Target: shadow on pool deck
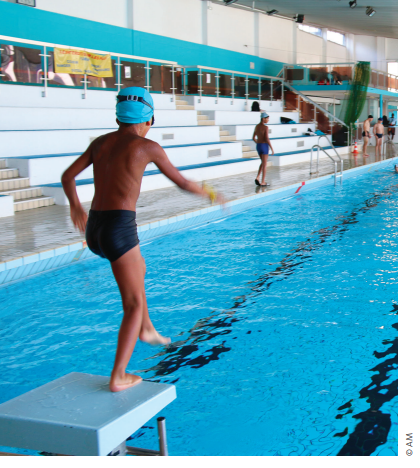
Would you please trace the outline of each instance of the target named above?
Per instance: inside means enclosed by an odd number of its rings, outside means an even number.
[[[24,256],[84,240],[84,236],[74,228],[70,218],[70,211],[68,206],[53,206],[18,212],[13,216],[0,219],[0,263]],[[201,209],[209,206],[208,200],[183,192],[177,187],[163,189],[141,193],[136,206],[137,215],[136,220],[138,225],[144,224],[179,215],[183,213]],[[310,175],[308,162],[299,163],[282,167],[272,166],[268,168],[266,180],[272,185],[266,190],[271,190],[334,173],[334,167],[330,159],[320,159],[319,173]],[[256,187],[254,181],[256,173],[250,172],[233,176],[210,180],[209,183],[222,193],[228,201],[256,194]],[[374,147],[368,147],[370,157],[363,158],[360,153],[356,155],[350,154],[342,156],[345,170],[379,161],[374,154]],[[390,147],[383,159],[395,157]],[[82,204],[87,212],[90,208],[90,202]]]

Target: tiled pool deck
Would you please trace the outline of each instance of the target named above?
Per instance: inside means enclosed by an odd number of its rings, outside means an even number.
[[[84,238],[73,226],[69,214],[69,207],[55,205],[26,211],[18,212],[13,216],[0,219],[0,264],[14,260],[19,263],[24,256],[23,264],[31,263],[31,255],[33,260],[51,257],[53,249],[57,249],[55,255],[62,250],[64,254],[66,249],[75,250],[80,249]],[[258,189],[254,184],[255,173],[247,173],[225,178],[213,179],[209,182],[230,201],[252,196],[263,190],[267,192],[298,183],[323,177],[334,172],[332,162],[328,159],[320,159],[319,174],[309,174],[309,162],[301,163],[280,167],[268,167],[267,181],[272,185],[266,189]],[[171,218],[187,213],[209,207],[209,201],[181,191],[176,187],[142,193],[137,204],[137,223],[139,227],[154,222]],[[363,158],[360,153],[356,155],[350,154],[342,156],[344,160],[344,170],[375,163],[382,160],[374,155],[374,148],[369,148],[370,157]],[[382,159],[387,159],[397,155],[390,148],[387,153]],[[91,203],[83,203],[84,208],[88,211]]]

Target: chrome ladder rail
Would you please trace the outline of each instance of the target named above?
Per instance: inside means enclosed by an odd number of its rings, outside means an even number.
[[[312,162],[313,152],[314,148],[317,148],[317,171],[318,173],[319,161],[319,150],[321,150],[331,159],[334,164],[334,186],[336,186],[337,176],[337,162],[333,157],[329,155],[323,147],[318,144],[312,146],[311,150],[310,165],[310,174],[312,174]],[[335,148],[331,143],[332,146],[341,163],[341,174],[339,175],[340,179],[340,183],[342,186],[343,178],[343,161],[341,157],[339,155]],[[320,138],[324,136],[327,137],[323,134]],[[327,139],[329,142],[328,138]]]

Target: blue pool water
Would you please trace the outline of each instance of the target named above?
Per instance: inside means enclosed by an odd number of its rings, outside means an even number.
[[[174,340],[170,348],[153,348],[138,342],[128,370],[140,372],[145,379],[176,384],[178,398],[161,413],[167,418],[168,444],[170,455],[397,455],[397,176],[389,168],[344,181],[344,186],[322,188],[231,216],[225,219],[146,242],[141,248],[147,264],[146,286],[150,315],[157,329]],[[0,329],[1,394],[0,403],[73,371],[109,375],[112,366],[118,329],[122,314],[121,301],[108,262],[96,258],[38,276],[0,289]],[[154,449],[158,448],[155,419],[133,435],[130,445]]]

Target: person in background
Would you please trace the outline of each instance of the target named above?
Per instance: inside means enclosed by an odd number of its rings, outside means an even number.
[[[389,121],[387,116],[385,114],[383,117],[383,124],[385,128],[388,128],[389,124]]]
[[[371,135],[370,132],[370,124],[373,119],[373,115],[369,115],[367,119],[363,122],[363,131],[362,135],[364,143],[363,144],[363,156],[368,157],[367,150],[367,146]]]
[[[269,138],[269,130],[267,124],[269,120],[269,115],[264,112],[261,115],[261,121],[255,128],[253,136],[253,140],[257,145],[257,151],[260,158],[261,162],[255,182],[257,186],[267,187],[269,184],[265,182],[266,170],[267,163],[268,159],[269,146],[271,149],[273,155],[274,151]],[[260,184],[259,178],[262,171],[262,179]]]
[[[390,120],[389,118],[388,136],[389,137],[391,136],[392,138],[388,138],[393,140],[395,135],[395,128],[397,124],[397,121],[394,116],[394,113],[392,113]]]
[[[262,109],[260,109],[260,106],[258,101],[255,101],[252,103],[251,112],[266,112]]]
[[[382,139],[384,135],[384,127],[382,123],[384,119],[380,118],[379,118],[377,123],[374,125],[373,129],[373,133],[376,139],[375,156],[378,155],[376,154],[381,155],[382,151]]]

